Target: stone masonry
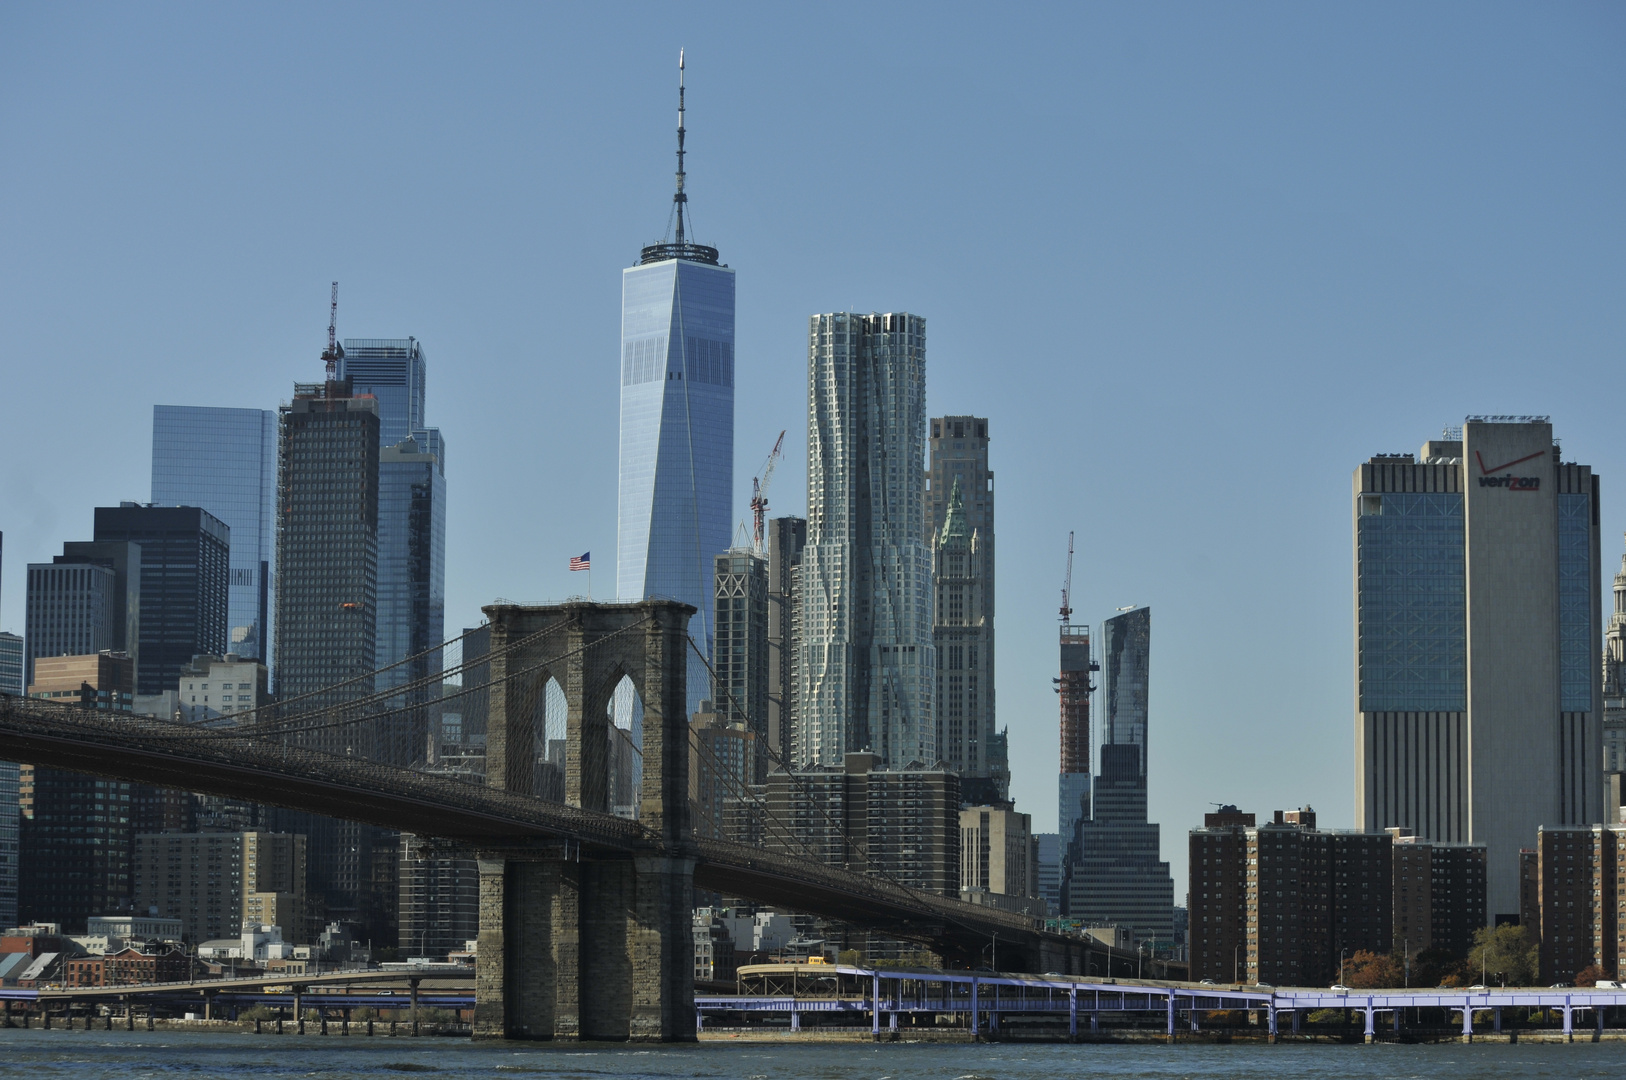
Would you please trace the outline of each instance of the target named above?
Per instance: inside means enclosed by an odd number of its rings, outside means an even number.
[[[537,744],[543,730],[544,687],[556,678],[567,700],[565,802],[583,809],[610,812],[608,702],[623,675],[633,680],[644,706],[639,822],[649,830],[648,849],[631,852],[572,843],[541,852],[487,852],[480,860],[480,928],[474,1035],[486,1038],[685,1041],[695,1039],[691,918],[693,879],[688,797],[688,725],[685,711],[687,625],[694,608],[678,602],[652,600],[635,603],[576,602],[546,606],[494,605],[483,609],[491,623],[490,700],[487,742],[487,779],[495,787],[531,795]]]

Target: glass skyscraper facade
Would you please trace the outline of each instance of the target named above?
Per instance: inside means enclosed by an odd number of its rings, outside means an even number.
[[[375,669],[378,548],[378,415],[374,399],[351,396],[343,382],[296,385],[293,401],[282,408],[278,502],[285,510],[277,529],[279,634],[274,668],[283,699],[320,691],[368,675]],[[302,732],[301,740],[315,749],[373,759],[377,748],[375,734],[359,725]],[[301,704],[301,711],[369,695],[374,691],[373,679],[365,678]]]
[[[153,695],[177,688],[181,672],[195,656],[227,652],[228,593],[230,534],[226,525],[203,508],[191,507],[152,507],[126,503],[118,507],[97,507],[94,516],[95,544],[134,543],[140,547],[140,619],[136,674],[136,694]]]
[[[410,336],[403,338],[345,338],[337,358],[337,378],[348,381],[353,395],[371,395],[377,400],[379,421],[378,552],[376,627],[376,665],[388,669],[377,677],[379,691],[437,674],[443,665],[440,651],[418,656],[443,641],[446,507],[445,446],[439,429],[426,427],[426,354],[422,344]],[[428,724],[421,719],[386,732],[389,759],[405,762],[423,757],[427,746]],[[420,657],[409,665],[400,663],[411,657]]]
[[[20,854],[19,832],[20,826],[20,766],[16,763],[0,761],[0,929],[17,926]]]
[[[227,619],[228,651],[266,661],[270,659],[274,612],[274,543],[277,417],[271,410],[158,405],[154,408],[152,458],[151,501],[155,506],[190,506],[204,509],[229,527],[231,540]]]
[[[420,449],[415,439],[409,438],[379,451],[378,510],[378,581],[376,661],[382,671],[375,682],[379,691],[436,675],[442,670],[442,652],[434,648],[444,639],[446,486],[439,458]],[[413,762],[425,756],[429,726],[426,717],[417,717],[389,732],[391,760]],[[437,694],[427,686],[414,693],[425,701]]]
[[[661,258],[673,245],[647,249],[643,264],[623,270],[623,284],[616,590],[622,600],[669,596],[698,609],[690,624],[691,637],[705,656],[711,656],[713,558],[730,547],[733,468],[735,271],[716,263],[712,250],[689,244],[674,258]],[[708,692],[711,677],[698,657],[691,657],[687,686],[691,713]]]
[[[1103,745],[1136,746],[1139,760],[1138,771],[1143,778],[1146,774],[1147,726],[1148,720],[1150,608],[1140,608],[1108,619],[1104,625],[1102,672],[1103,722]]]
[[[1603,626],[1597,477],[1589,466],[1563,461],[1546,417],[1471,417],[1413,454],[1376,455],[1356,469],[1353,496],[1356,604],[1356,825],[1369,832],[1398,826],[1434,842],[1485,844],[1487,911],[1475,915],[1486,923],[1518,918],[1520,906],[1519,850],[1535,845],[1537,828],[1610,820],[1603,777],[1603,687],[1598,655]]]
[[[25,691],[24,674],[24,638],[8,632],[0,632],[0,694],[22,697]]]
[[[1137,608],[1105,620],[1102,637],[1102,740],[1099,771],[1090,787],[1090,813],[1076,822],[1074,836],[1061,838],[1068,847],[1065,861],[1064,910],[1068,916],[1094,923],[1132,927],[1136,942],[1155,939],[1160,945],[1172,943],[1174,928],[1173,887],[1168,865],[1160,856],[1160,826],[1147,820],[1150,608]]]
[[[1466,593],[1463,495],[1459,492],[1396,492],[1368,495],[1370,512],[1357,515],[1357,587],[1360,708],[1364,711],[1460,711],[1466,709]]]
[[[426,357],[421,343],[411,336],[403,339],[380,339],[348,338],[343,340],[337,364],[337,379],[349,381],[355,395],[371,394],[377,399],[380,422],[380,445],[392,446],[424,430],[425,424]]]

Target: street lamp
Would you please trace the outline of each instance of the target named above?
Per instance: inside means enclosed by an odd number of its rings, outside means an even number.
[[[1349,950],[1346,948],[1340,948],[1340,966],[1339,985],[1344,987],[1345,983],[1345,964],[1344,966],[1345,957]]]
[[[1233,983],[1240,986],[1239,969],[1239,953],[1241,946],[1240,942],[1234,947],[1233,954]]]

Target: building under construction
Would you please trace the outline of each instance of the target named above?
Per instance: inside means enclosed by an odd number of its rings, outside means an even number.
[[[1060,854],[1064,861],[1074,841],[1077,823],[1091,815],[1091,767],[1090,695],[1093,689],[1091,678],[1098,665],[1093,659],[1089,626],[1071,623],[1072,610],[1070,598],[1074,539],[1070,533],[1067,568],[1060,612],[1059,656],[1060,669],[1056,684],[1060,708],[1060,771],[1058,785],[1058,826]]]

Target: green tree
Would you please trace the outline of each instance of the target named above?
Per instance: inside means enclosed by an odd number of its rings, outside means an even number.
[[[1464,980],[1459,977],[1467,962],[1462,955],[1444,947],[1431,947],[1419,952],[1412,953],[1410,958],[1411,970],[1409,985],[1413,987],[1433,987],[1447,983],[1449,979],[1457,978],[1449,985],[1467,985],[1478,978],[1478,969],[1474,968],[1473,979]]]
[[[1538,979],[1539,967],[1538,947],[1525,926],[1497,926],[1481,928],[1475,932],[1474,943],[1468,955],[1468,968],[1476,980],[1482,975],[1489,981],[1504,980],[1508,985],[1523,986],[1535,985]]]

